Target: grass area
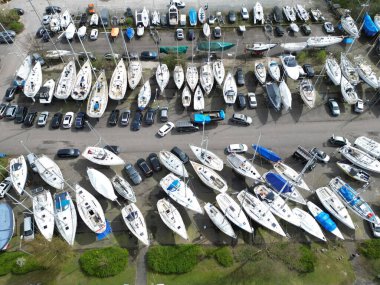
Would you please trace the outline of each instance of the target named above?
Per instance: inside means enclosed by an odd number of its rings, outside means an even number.
[[[1,10],[0,11],[0,21],[5,28],[8,29],[14,30],[17,34],[18,33],[22,32],[24,28],[24,24],[20,22],[19,23],[20,17],[15,10],[14,12],[14,10],[3,9]]]

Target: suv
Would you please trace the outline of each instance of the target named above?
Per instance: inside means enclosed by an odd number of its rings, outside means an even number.
[[[238,93],[237,96],[237,104],[239,109],[245,109],[246,107],[246,99],[244,94],[242,93]]]
[[[311,32],[311,27],[309,25],[305,24],[301,25],[301,30],[304,34],[305,35],[307,36],[310,35],[312,31]]]
[[[152,170],[147,163],[143,158],[141,158],[137,160],[137,164],[139,167],[143,172],[146,177],[149,177],[153,175],[153,171]]]
[[[142,112],[138,111],[135,114],[135,115],[131,124],[131,128],[133,131],[137,131],[140,130],[143,116]]]
[[[37,126],[42,127],[44,127],[46,125],[48,117],[49,117],[49,112],[47,111],[43,111],[39,116],[37,122]]]
[[[6,119],[10,120],[14,120],[15,118],[18,107],[18,105],[11,105],[6,108],[5,115]]]
[[[173,153],[175,155],[185,164],[189,161],[189,158],[187,154],[179,148],[175,146],[175,147],[172,148],[171,153]]]
[[[61,115],[63,114],[59,112],[55,114],[54,115],[51,121],[51,128],[56,129],[58,129],[60,127],[63,115]]]
[[[161,171],[162,167],[160,162],[156,153],[151,153],[150,155],[149,153],[148,159],[154,171],[157,172]]]
[[[79,157],[81,153],[79,149],[73,148],[70,148],[66,149],[59,149],[57,152],[57,157],[62,158],[75,158]]]
[[[144,122],[146,125],[150,125],[154,124],[155,115],[156,111],[156,109],[148,108],[147,112],[145,113]]]
[[[331,145],[341,147],[347,145],[351,145],[347,138],[345,138],[341,136],[335,136],[335,134],[333,134],[328,140]]]
[[[4,97],[5,101],[9,102],[13,100],[15,96],[17,89],[17,87],[12,87],[14,86],[7,88],[6,92]]]
[[[131,112],[130,110],[126,109],[122,111],[120,119],[120,125],[123,126],[127,126],[129,123]]]
[[[326,163],[329,162],[330,158],[330,156],[328,155],[323,151],[315,147],[310,150],[310,153],[313,157],[315,154],[315,156],[318,161]]]
[[[111,113],[108,120],[108,124],[111,126],[116,126],[119,118],[120,111],[117,109],[113,109]]]
[[[36,111],[32,111],[28,113],[25,118],[23,123],[25,127],[31,127],[34,123],[35,120],[37,116],[37,112]]]
[[[160,121],[163,122],[167,122],[168,120],[168,107],[164,107],[160,109]]]
[[[131,163],[127,163],[124,168],[125,171],[134,184],[135,185],[137,185],[141,183],[142,181],[142,179],[140,175]]]
[[[282,37],[285,33],[284,29],[280,26],[276,26],[274,30],[276,35],[279,37]]]
[[[28,110],[29,109],[25,106],[20,106],[20,108],[19,106],[15,115],[15,123],[19,123],[19,124],[23,123],[27,114]]]
[[[257,102],[255,93],[250,92],[249,94],[248,92],[248,104],[249,108],[251,108],[252,109],[257,107]]]
[[[230,120],[234,123],[249,126],[252,122],[252,118],[243,114],[235,113],[234,113]]]
[[[228,15],[228,19],[231,24],[236,22],[236,13],[233,11],[229,11]]]
[[[188,121],[177,121],[175,125],[177,131],[180,132],[194,132],[199,131],[199,127],[194,125],[192,122]]]
[[[86,113],[84,112],[79,112],[76,117],[75,120],[75,121],[74,125],[76,129],[83,129],[84,127],[86,117]]]

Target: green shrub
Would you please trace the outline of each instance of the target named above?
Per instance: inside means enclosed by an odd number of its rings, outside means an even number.
[[[24,29],[24,24],[20,22],[12,22],[8,25],[9,29],[13,30],[17,33],[21,33]]]
[[[133,24],[133,18],[129,17],[127,17],[125,21],[126,26],[132,26]]]
[[[25,274],[29,272],[46,269],[41,265],[30,255],[27,256],[22,256],[25,258],[25,262],[21,267],[16,261],[14,265],[11,269],[11,272],[14,274],[18,275]]]
[[[327,57],[327,53],[326,50],[318,50],[320,51],[316,52],[315,57],[317,61],[317,62],[322,63],[324,63],[325,62]]]
[[[379,259],[380,257],[380,240],[378,239],[369,239],[371,240],[367,240],[362,243],[361,244],[359,248],[360,252],[366,257],[372,259]]]
[[[234,261],[233,258],[232,252],[230,247],[225,246],[220,248],[215,251],[214,256],[217,262],[221,265],[225,267],[227,267],[232,266]]]
[[[26,273],[42,269],[44,269],[35,259],[32,255],[27,255],[21,252],[4,252],[0,254],[0,276],[3,276],[11,272],[15,274],[26,274]],[[22,265],[19,265],[16,261],[20,259],[23,259]]]
[[[90,276],[93,276],[103,278],[117,275],[124,270],[127,265],[128,261],[128,250],[116,247],[109,247],[107,248],[90,250],[81,255],[79,262],[81,268],[84,273]]]
[[[308,57],[308,53],[306,51],[302,51],[300,52],[299,52],[297,56],[297,60],[301,63],[305,62]]]
[[[203,250],[200,246],[196,245],[179,245],[175,246],[158,246],[152,247],[148,250],[147,257],[147,261],[149,268],[155,272],[159,273],[168,274],[179,274],[188,272],[192,271],[200,259],[204,254]]]

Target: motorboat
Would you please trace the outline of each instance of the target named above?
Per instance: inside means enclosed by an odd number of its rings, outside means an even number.
[[[275,82],[267,82],[265,86],[268,97],[268,101],[277,112],[280,111],[281,107],[281,97],[279,87],[277,83]]]
[[[264,52],[269,50],[277,46],[277,44],[271,43],[252,43],[254,44],[250,44],[246,45],[246,50],[253,52]]]
[[[322,15],[322,12],[318,9],[310,9],[310,13],[313,20],[317,22],[317,21],[322,20],[324,19]]]
[[[210,36],[211,32],[210,27],[208,23],[204,23],[203,26],[203,32],[204,36],[208,38]]]
[[[88,117],[94,118],[98,118],[102,117],[106,109],[108,102],[108,86],[107,81],[104,70],[102,70],[99,75],[95,83],[92,88],[89,98],[88,98],[86,114],[88,115]]]
[[[207,63],[201,66],[200,69],[200,83],[203,89],[207,95],[210,93],[213,87],[214,81],[213,69],[212,68],[211,63],[207,62]]]
[[[99,23],[99,17],[97,13],[95,13],[91,15],[90,22],[90,26],[93,27],[98,27]]]
[[[353,64],[348,58],[345,53],[341,53],[341,58],[340,65],[343,77],[344,76],[353,86],[357,85],[360,81],[359,75],[357,70]]]
[[[325,65],[326,72],[328,76],[333,83],[334,85],[339,86],[341,82],[342,74],[341,69],[338,63],[334,57],[333,56],[329,56],[326,60]]]
[[[290,30],[294,33],[298,33],[300,30],[299,26],[295,23],[291,23],[289,27],[290,27]]]
[[[99,165],[109,166],[114,165],[124,165],[125,161],[118,156],[112,152],[106,149],[99,147],[92,146],[88,146],[82,153],[82,156],[92,162]]]
[[[139,10],[135,10],[135,19],[136,27],[139,23],[140,24],[144,27],[148,27],[150,22],[149,17],[149,10],[148,10],[144,7],[143,6],[143,10],[137,11]]]
[[[168,196],[178,203],[184,207],[189,209],[197,213],[203,214],[203,210],[200,205],[196,197],[193,192],[188,185],[183,182],[182,180],[172,173],[168,174],[159,181],[161,187]]]
[[[354,230],[355,230],[355,227],[353,222],[348,212],[348,211],[344,205],[338,197],[330,188],[326,187],[320,187],[322,188],[318,188],[315,192],[318,198],[326,210],[327,210],[336,218],[341,222],[350,228]]]
[[[289,55],[281,56],[280,57],[282,65],[284,69],[286,75],[290,78],[294,80],[298,80],[300,74],[297,61],[296,60],[295,56],[294,56],[290,54]]]
[[[299,208],[296,207],[292,209],[293,213],[300,221],[300,227],[305,231],[313,236],[314,236],[325,242],[327,241],[322,231],[322,230],[315,219],[310,214],[303,210]]]
[[[161,25],[160,24],[160,14],[159,12],[155,10],[155,12],[154,10],[151,14],[151,24],[155,26]]]
[[[136,34],[138,37],[142,37],[144,33],[145,29],[142,23],[139,23],[136,27]]]
[[[364,136],[359,136],[356,140],[355,139],[354,146],[361,150],[378,159],[379,157],[380,159],[380,143],[379,143],[376,141]]]
[[[204,24],[206,20],[206,14],[204,8],[201,6],[198,11],[198,19],[201,24]]]
[[[179,176],[187,178],[188,177],[188,173],[185,167],[185,166],[179,158],[169,151],[163,150],[161,151],[160,151],[158,156],[160,161],[167,169],[175,174],[179,175]]]
[[[204,207],[205,211],[210,218],[213,223],[224,233],[229,236],[233,238],[237,238],[237,236],[228,220],[218,208],[210,203],[206,203]]]
[[[287,180],[282,176],[279,174],[271,172],[266,172],[263,176],[265,180],[272,189],[281,195],[285,198],[301,204],[306,204],[305,200],[296,188]]]
[[[124,178],[118,175],[114,175],[116,176],[112,177],[111,182],[113,186],[117,193],[125,199],[133,203],[137,202],[136,201],[136,197],[132,187]]]
[[[342,200],[346,206],[361,218],[368,221],[372,223],[376,223],[376,215],[375,213],[367,202],[361,198],[360,194],[351,187],[339,177],[335,177],[329,182],[329,186]]]
[[[133,203],[132,203],[123,207],[121,211],[122,216],[125,223],[128,228],[135,237],[140,240],[143,244],[148,246],[150,244],[146,224],[144,217],[138,207]]]
[[[52,32],[57,33],[59,32],[61,28],[60,21],[60,16],[57,12],[56,14],[53,14],[49,24],[50,28],[50,29]]]
[[[268,62],[268,72],[269,74],[275,81],[279,82],[281,77],[281,73],[279,63],[278,65],[277,61],[271,60],[269,61]]]
[[[0,204],[0,229],[1,227],[0,236],[0,250],[3,251],[7,249],[12,237],[13,237],[15,226],[16,225],[15,220],[14,213],[12,208],[8,203],[4,202],[3,202],[1,203]]]
[[[212,169],[204,165],[197,163],[193,161],[190,161],[191,164],[196,173],[200,179],[205,185],[214,190],[221,193],[224,193],[228,190],[228,186],[226,181],[216,172]]]
[[[307,42],[291,42],[289,43],[282,43],[280,44],[281,48],[288,52],[298,52],[304,50],[308,46]]]
[[[191,92],[187,84],[186,84],[182,92],[182,104],[184,108],[186,108],[190,106],[191,104],[191,96],[192,98]]]
[[[312,108],[315,106],[316,96],[316,92],[312,83],[310,79],[303,79],[300,84],[300,94],[302,99],[307,107],[311,109]]]
[[[224,82],[223,89],[223,95],[225,103],[229,105],[233,105],[235,103],[237,96],[237,86],[235,78],[230,71],[229,73],[228,71],[226,78]]]
[[[219,86],[222,86],[224,80],[225,74],[225,70],[224,65],[222,60],[215,60],[217,61],[213,62],[213,72],[215,80]]]
[[[359,76],[370,86],[376,90],[379,86],[379,82],[376,74],[372,69],[370,65],[361,57],[356,57],[354,60]]]
[[[184,82],[185,77],[183,68],[181,64],[177,64],[174,69],[173,74],[173,78],[176,86],[178,90],[180,90]]]
[[[246,231],[249,233],[254,233],[254,229],[250,226],[249,222],[246,216],[239,205],[227,194],[225,193],[221,193],[216,196],[216,200],[221,210],[226,217],[233,223],[237,226]]]
[[[236,173],[245,177],[255,180],[259,180],[261,179],[261,175],[259,173],[250,161],[241,155],[234,153],[232,153],[227,156],[227,161]]]
[[[95,169],[87,167],[87,174],[91,183],[91,184],[96,191],[103,196],[108,199],[112,201],[113,201],[117,200],[117,196],[115,195],[113,187],[111,181],[101,172]]]
[[[25,96],[34,99],[35,96],[39,90],[42,84],[42,72],[41,65],[39,61],[37,61],[33,67],[26,80],[24,86],[23,92]]]
[[[196,26],[197,22],[197,12],[194,8],[190,8],[189,11],[188,16],[189,14],[189,21],[191,27]]]
[[[187,66],[186,75],[186,80],[192,92],[194,91],[197,86],[199,77],[198,75],[198,71],[196,66],[192,64],[188,64]]]
[[[265,84],[266,78],[266,70],[265,65],[261,62],[255,62],[254,67],[254,72],[256,77],[261,84]]]
[[[70,23],[66,29],[64,33],[65,33],[65,35],[66,39],[70,41],[71,40],[73,39],[76,31],[76,27],[75,27],[74,23]]]
[[[56,189],[61,190],[64,188],[64,179],[61,171],[59,167],[53,160],[48,157],[44,155],[42,155],[36,159],[34,163],[40,176],[47,184]]]
[[[254,189],[255,194],[264,204],[268,206],[271,212],[278,217],[298,227],[300,226],[300,222],[299,218],[295,215],[282,197],[275,193],[269,188],[262,184],[258,184]]]
[[[23,87],[32,69],[32,57],[31,55],[27,55],[24,60],[23,60],[21,65],[20,65],[16,71],[14,76],[13,85],[17,87]]]
[[[159,63],[156,70],[156,80],[159,87],[161,94],[166,87],[169,81],[170,75],[169,69],[168,68],[166,64]]]
[[[57,99],[66,99],[71,95],[76,79],[76,68],[74,59],[71,59],[65,66],[63,70],[57,83],[57,86],[54,95]]]
[[[349,164],[338,162],[337,161],[337,166],[344,171],[347,175],[356,180],[361,182],[368,183],[369,183],[370,177],[370,176],[368,173],[361,169],[355,167]]]
[[[169,7],[168,16],[169,14],[169,25],[172,26],[177,26],[178,24],[179,17],[178,13],[178,9],[174,4]]]
[[[336,44],[337,44],[343,41],[344,37],[338,36],[317,36],[315,37],[309,37],[307,41],[307,46],[313,48],[322,48]]]
[[[111,80],[109,86],[109,90],[108,95],[110,99],[115,100],[122,100],[124,97],[126,93],[128,83],[127,76],[127,72],[123,59],[120,59],[120,60],[115,69],[112,75]]]
[[[265,159],[271,162],[278,162],[282,160],[282,159],[278,154],[271,150],[262,146],[257,144],[253,144],[252,147],[256,154],[258,154]]]
[[[249,217],[264,227],[273,231],[280,235],[285,237],[286,235],[282,228],[267,206],[263,203],[257,198],[251,194],[247,190],[243,190],[237,195],[237,199],[238,199],[242,207]]]
[[[79,185],[77,183],[74,188],[75,188],[76,198],[75,198],[79,214],[81,218],[90,230],[97,234],[103,233],[106,229],[106,222],[104,212],[100,204],[96,198],[89,192]]]
[[[345,76],[342,76],[341,83],[341,93],[345,102],[351,105],[352,105],[356,104],[359,98],[358,97],[357,93],[354,88],[352,84],[347,80]]]
[[[9,173],[13,188],[14,188],[19,195],[23,194],[24,189],[26,182],[28,174],[28,171],[26,161],[24,156],[20,155],[19,157],[14,158],[10,160],[9,171]]]
[[[341,22],[342,28],[346,31],[344,32],[348,33],[350,37],[357,38],[359,37],[359,31],[352,17],[348,14],[347,14],[341,17]]]
[[[199,111],[204,109],[204,104],[205,104],[204,100],[204,96],[201,88],[199,84],[195,90],[194,94],[193,107],[194,110]]]
[[[287,5],[283,7],[283,12],[285,16],[289,22],[295,22],[296,20],[296,14],[293,7]]]
[[[138,109],[140,110],[144,110],[149,103],[149,102],[151,98],[151,88],[149,80],[149,78],[144,84],[140,91],[138,95]]]
[[[141,80],[142,76],[142,67],[140,62],[138,61],[132,61],[129,63],[127,75],[128,81],[129,87],[130,85],[131,90],[134,90]]]
[[[53,236],[54,230],[54,213],[53,200],[50,191],[46,190],[42,187],[39,187],[31,190],[33,209],[33,213],[35,222],[41,234],[49,241],[51,241]]]
[[[39,103],[42,104],[50,104],[52,101],[53,96],[55,87],[55,81],[52,79],[50,79],[46,81],[40,89],[38,93],[36,94],[39,94]]]
[[[352,163],[366,170],[371,171],[376,173],[380,173],[380,162],[376,159],[365,152],[359,149],[352,146],[346,145],[339,149],[339,152],[348,160]]]
[[[188,238],[187,232],[182,218],[180,214],[173,204],[171,204],[169,200],[165,199],[160,199],[157,203],[157,208],[160,216],[162,220],[165,224],[167,226],[174,232],[181,236],[183,238],[187,240]]]
[[[292,168],[284,163],[284,162],[279,161],[274,164],[273,165],[274,170],[279,174],[283,176],[286,179],[291,181],[293,185],[299,188],[307,191],[311,191],[310,189],[302,177],[302,174],[300,174]]]
[[[291,109],[292,103],[292,95],[288,86],[285,81],[286,80],[282,80],[279,85],[279,90],[281,98],[282,105],[284,110],[287,111],[290,109]]]
[[[295,9],[296,13],[300,20],[304,21],[305,22],[309,21],[310,17],[309,14],[303,6],[299,4],[296,4]]]
[[[82,26],[77,29],[77,34],[78,38],[83,39],[85,38],[87,30],[87,27],[86,26]]]
[[[129,41],[131,41],[133,38],[135,34],[135,32],[133,28],[132,27],[128,27],[126,30],[125,34]]]
[[[77,215],[74,204],[70,196],[69,192],[62,192],[54,194],[54,206],[55,224],[59,232],[65,241],[70,245],[74,245],[75,238],[77,227]]]
[[[199,147],[189,144],[189,146],[192,151],[198,160],[203,164],[215,170],[220,171],[223,169],[223,160],[217,156],[217,155],[210,151],[201,147]]]
[[[77,75],[72,92],[71,96],[74,100],[78,100],[81,101],[85,100],[90,92],[91,88],[92,80],[92,68],[90,60],[87,60],[82,66],[80,70]]]
[[[259,23],[264,24],[264,13],[263,8],[260,2],[256,2],[256,3],[253,9],[253,18],[254,24]]]

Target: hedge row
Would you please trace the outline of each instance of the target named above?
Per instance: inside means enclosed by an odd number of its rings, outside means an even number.
[[[367,240],[361,243],[359,249],[364,256],[371,259],[379,259],[380,257],[380,240],[378,239],[369,239],[371,240]]]
[[[18,274],[25,274],[34,271],[44,269],[44,267],[37,262],[32,255],[28,255],[24,253],[20,252],[4,252],[0,254],[0,276],[3,276],[9,273]],[[19,265],[18,262],[16,262],[19,261]]]

